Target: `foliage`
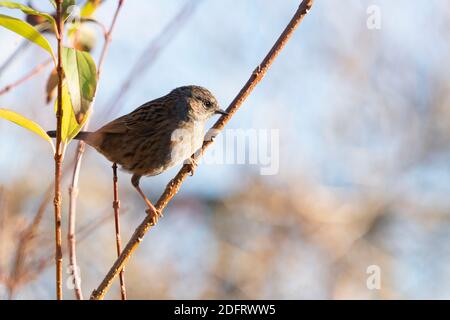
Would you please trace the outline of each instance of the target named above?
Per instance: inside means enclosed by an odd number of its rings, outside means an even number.
[[[89,52],[78,50],[80,47],[75,41],[71,41],[73,47],[63,47],[62,60],[64,75],[63,100],[62,140],[66,145],[73,139],[87,121],[96,92],[97,82],[97,74],[96,65]],[[57,85],[57,75],[56,71],[57,61],[54,51],[49,41],[43,34],[46,28],[40,28],[20,19],[6,15],[0,14],[0,25],[17,34],[27,41],[36,44],[47,52],[51,57],[54,63],[54,69],[51,74],[47,86],[48,99],[54,98],[51,93]],[[33,121],[7,109],[1,109],[0,116],[23,127],[36,133],[47,141],[51,141],[45,131]],[[29,6],[9,1],[0,1],[0,7],[20,10],[28,16],[40,16],[56,30],[56,21],[53,14],[39,11]],[[101,2],[88,0],[81,9],[81,17],[87,17],[91,18]],[[66,20],[70,12],[70,7],[77,4],[75,0],[64,0],[63,5],[63,10]],[[75,22],[68,31],[73,35],[83,24]],[[55,8],[55,1],[50,1]]]

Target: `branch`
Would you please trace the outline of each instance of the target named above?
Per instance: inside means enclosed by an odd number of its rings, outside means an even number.
[[[284,47],[292,35],[295,30],[312,7],[313,0],[304,0],[300,5],[297,11],[275,44],[262,62],[252,74],[250,78],[226,111],[230,114],[229,115],[221,117],[211,129],[217,132],[221,131],[240,107],[256,86],[262,79],[278,55]],[[154,226],[152,217],[147,215],[143,222],[138,227],[120,256],[116,261],[99,286],[91,295],[91,300],[98,300],[103,299],[118,274],[124,267],[132,254],[143,240],[146,233]],[[183,182],[189,174],[190,170],[189,165],[185,165],[176,176],[167,186],[164,192],[157,202],[156,207],[161,212],[178,192]],[[200,158],[203,153],[214,141],[210,140],[204,142],[199,155],[196,159]]]
[[[31,42],[26,40],[23,40],[10,56],[1,64],[0,69],[0,78],[9,66],[10,67],[14,62],[20,55],[26,49],[30,46]],[[35,26],[35,28],[40,32],[44,32],[50,29],[50,24],[46,22]]]
[[[8,278],[9,283],[8,288],[8,299],[12,300],[15,292],[19,284],[19,280],[26,271],[24,268],[24,264],[27,251],[29,245],[34,238],[44,215],[46,209],[48,205],[51,200],[51,194],[54,187],[52,183],[48,188],[42,201],[32,221],[29,225],[24,231],[21,235],[15,252],[14,263]]]
[[[79,269],[77,262],[76,247],[76,207],[77,203],[76,200],[78,193],[78,180],[80,168],[80,158],[77,157],[75,160],[75,164],[72,179],[71,185],[69,188],[69,211],[68,218],[69,222],[68,229],[68,236],[69,268],[73,281],[74,288],[75,294],[77,300],[83,300],[83,296],[80,284],[81,284]],[[84,146],[79,145],[79,148],[84,148]]]
[[[34,68],[28,73],[21,78],[10,84],[6,86],[2,89],[0,91],[0,96],[7,93],[16,87],[20,86],[20,85],[29,80],[40,73],[41,72],[52,62],[52,58],[47,60],[41,63]]]
[[[119,258],[122,251],[121,235],[120,226],[120,218],[119,214],[120,210],[120,204],[118,186],[117,165],[118,164],[114,163],[112,169],[113,167],[113,187],[114,193],[113,191],[114,196],[113,207],[114,211],[115,231],[116,243],[117,255]],[[121,300],[127,300],[125,281],[124,269],[122,269],[119,275],[121,295]]]
[[[115,27],[118,16],[121,9],[125,0],[119,0],[118,3],[112,22],[108,31],[104,36],[105,36],[105,41],[99,60],[97,71],[97,79],[100,76],[105,59],[110,46],[112,33]]]
[[[55,160],[55,189],[54,202],[55,224],[55,251],[56,273],[56,295],[58,300],[62,300],[62,244],[61,221],[61,207],[62,203],[61,188],[61,182],[62,162],[63,158],[62,153],[62,121],[63,117],[62,102],[63,73],[62,60],[63,31],[64,27],[64,23],[62,11],[63,0],[57,0],[57,14],[56,12],[57,30],[58,56],[57,75],[58,73],[58,92],[56,117],[57,123],[57,130]]]
[[[72,181],[69,190],[70,205],[69,206],[69,230],[68,235],[69,257],[70,257],[69,264],[73,280],[74,278],[74,286],[75,294],[78,300],[82,300],[83,298],[82,292],[80,287],[79,270],[77,263],[76,252],[76,237],[75,233],[76,227],[76,210],[77,198],[79,190],[78,185],[79,177],[83,155],[85,150],[85,143],[80,140],[74,160],[75,163],[72,176]],[[100,78],[102,67],[111,42],[111,36],[115,26],[120,11],[125,0],[119,0],[116,10],[109,29],[103,33],[105,39],[101,55],[99,59],[97,73],[97,80]],[[84,130],[88,129],[89,123],[86,123]]]

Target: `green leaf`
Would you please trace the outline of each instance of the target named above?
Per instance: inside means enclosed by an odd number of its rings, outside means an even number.
[[[63,12],[65,13],[69,7],[76,5],[76,0],[64,0],[63,3]]]
[[[81,17],[86,18],[88,18],[92,16],[95,12],[101,3],[103,1],[97,0],[88,0],[84,5],[81,10]]]
[[[72,5],[76,5],[76,0],[64,0],[62,6],[63,12],[67,12],[65,11]],[[55,1],[56,0],[49,0],[52,5],[55,9],[55,10],[57,9],[57,5]]]
[[[68,142],[68,137],[70,133],[78,124],[75,119],[74,115],[71,101],[68,89],[66,85],[63,86],[62,105],[63,114],[62,125],[62,134],[61,132],[62,141],[66,143]],[[55,108],[57,108],[57,99],[55,103]]]
[[[0,1],[0,5],[1,7],[5,7],[11,9],[18,9],[28,15],[34,15],[43,17],[47,19],[54,27],[56,31],[56,22],[54,18],[49,14],[44,12],[38,11],[28,6],[21,4],[9,1]]]
[[[38,32],[34,27],[27,23],[19,19],[14,18],[9,16],[0,14],[0,25],[18,34],[39,46],[48,52],[52,57],[56,66],[56,59],[51,46],[47,39]]]
[[[54,149],[53,141],[52,140],[47,134],[39,125],[32,121],[15,112],[5,109],[0,109],[0,117],[12,122],[24,128],[29,130],[45,139],[48,142],[52,145],[53,149]]]
[[[97,85],[96,65],[89,53],[80,51],[70,48],[63,48],[62,57],[63,66],[71,99],[73,110],[78,123],[80,124],[88,112],[95,96]]]
[[[85,125],[89,117],[89,112],[82,120],[82,121],[79,125],[77,122],[76,123],[77,125],[70,131],[69,132],[67,138],[67,142],[70,142],[82,129]],[[73,113],[73,108],[72,110],[72,114],[73,118],[76,121],[74,114]]]
[[[63,85],[62,103],[63,117],[62,122],[61,133],[62,143],[68,144],[81,130],[84,126],[88,118],[89,113],[82,119],[81,123],[78,123],[73,110],[72,104],[67,85]],[[55,114],[57,110],[57,101],[55,101]]]

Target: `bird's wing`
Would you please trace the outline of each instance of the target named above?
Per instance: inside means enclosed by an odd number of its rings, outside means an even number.
[[[128,129],[126,125],[126,119],[129,115],[126,115],[116,119],[109,123],[104,126],[97,131],[100,133],[125,133],[129,130]]]
[[[171,104],[175,103],[175,100],[166,98],[167,96],[148,102],[127,115],[125,115],[109,123],[100,129],[99,132],[104,133],[113,133],[124,134],[128,133],[133,135],[146,136],[150,135],[161,129],[161,125],[164,125],[164,119],[167,119],[167,113],[169,111]]]

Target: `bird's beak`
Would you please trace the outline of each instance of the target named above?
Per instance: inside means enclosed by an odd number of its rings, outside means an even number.
[[[223,115],[229,115],[229,113],[221,109],[219,109],[214,113],[218,114]]]

